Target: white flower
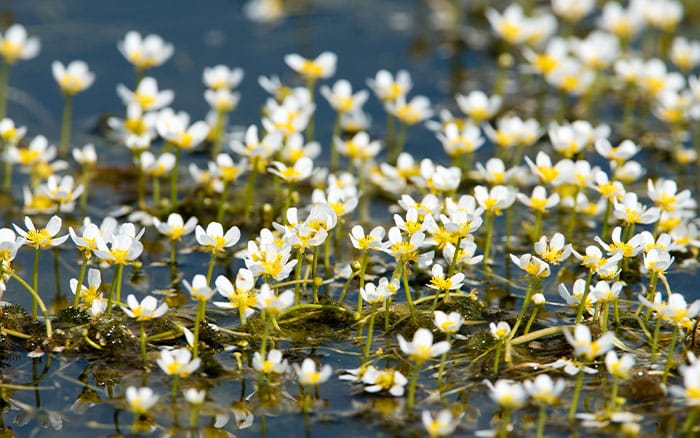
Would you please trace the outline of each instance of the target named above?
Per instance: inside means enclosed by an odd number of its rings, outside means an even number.
[[[421,419],[426,431],[431,438],[435,437],[448,436],[454,432],[460,421],[461,416],[455,418],[449,410],[443,409],[434,416],[431,412],[426,410],[422,411]]]
[[[221,295],[228,299],[228,302],[213,302],[214,305],[221,308],[235,309],[239,309],[239,314],[241,318],[241,323],[244,324],[247,318],[255,312],[254,307],[257,301],[254,291],[254,278],[252,272],[242,267],[238,272],[235,279],[235,286],[225,277],[221,275],[217,277],[215,281],[216,289]]]
[[[415,96],[407,103],[404,96],[400,96],[393,102],[388,102],[386,105],[386,110],[401,122],[407,125],[412,125],[432,117],[433,112],[430,106],[430,102],[428,98],[424,96]]]
[[[415,333],[412,342],[407,342],[401,334],[397,336],[400,348],[404,354],[408,355],[410,359],[420,363],[424,362],[433,357],[439,356],[450,350],[450,343],[443,341],[433,344],[433,336],[429,329],[419,328]]]
[[[292,290],[288,290],[279,295],[277,295],[266,283],[261,286],[258,294],[257,295],[257,307],[261,310],[274,314],[278,313],[286,309],[292,305],[294,301],[294,293]]]
[[[566,260],[570,255],[572,251],[572,247],[571,244],[565,244],[565,238],[563,234],[559,233],[555,233],[549,242],[546,236],[542,236],[538,242],[534,244],[535,253],[548,263],[555,265],[557,265]]]
[[[295,162],[293,166],[288,166],[280,161],[273,161],[271,166],[268,170],[269,172],[278,176],[288,183],[296,183],[305,179],[312,175],[313,167],[313,160],[307,157],[303,157]]]
[[[142,111],[154,111],[168,106],[173,100],[176,94],[171,90],[159,90],[157,80],[152,77],[144,77],[138,84],[136,89],[132,91],[122,84],[118,84],[116,89],[118,94],[125,106],[129,107],[136,104]]]
[[[206,389],[199,390],[195,388],[189,388],[183,391],[183,396],[187,402],[193,405],[200,405],[204,402],[206,395]]]
[[[500,109],[502,101],[502,97],[498,95],[488,96],[481,90],[475,90],[466,95],[464,95],[457,93],[455,97],[457,103],[461,111],[476,123],[489,119],[494,116],[496,112]]]
[[[267,353],[267,358],[263,360],[259,352],[255,352],[252,361],[252,366],[257,371],[266,374],[284,374],[288,368],[288,362],[285,358],[283,361],[283,355],[280,350],[272,349]]]
[[[28,37],[26,30],[21,24],[14,24],[5,31],[4,35],[0,35],[0,54],[8,64],[13,64],[20,59],[31,59],[38,55],[40,48],[40,40],[36,37]]]
[[[542,260],[530,254],[525,254],[519,257],[518,257],[513,254],[509,254],[513,263],[533,277],[542,278],[550,276],[550,269],[548,264]]]
[[[574,355],[581,357],[585,360],[590,361],[612,349],[615,336],[611,331],[604,334],[596,341],[592,341],[590,330],[586,325],[577,324],[573,336],[568,329],[564,328],[563,332],[568,342],[574,349]]]
[[[337,56],[331,52],[324,52],[314,59],[315,60],[306,59],[297,54],[289,54],[284,57],[285,63],[292,69],[303,76],[308,78],[311,80],[316,80],[320,78],[327,78],[333,76],[335,73],[337,60]]]
[[[25,216],[25,223],[26,231],[14,223],[13,226],[18,234],[22,237],[27,245],[36,249],[42,249],[59,246],[67,240],[69,236],[68,234],[60,237],[56,237],[61,228],[62,222],[61,218],[57,216],[52,216],[49,220],[45,228],[37,229],[29,216]]]
[[[441,311],[437,310],[434,313],[434,324],[441,332],[451,334],[457,333],[461,327],[465,320],[461,314],[457,312],[451,312],[449,315]]]
[[[151,295],[147,296],[139,303],[136,297],[131,293],[127,298],[127,303],[128,307],[122,307],[122,310],[131,318],[133,318],[137,321],[146,321],[157,318],[164,315],[168,311],[168,306],[165,302],[158,305],[157,299]]]
[[[138,388],[131,386],[126,389],[126,399],[130,410],[139,415],[147,415],[151,409],[157,402],[159,398],[150,387],[142,387]]]
[[[159,366],[167,375],[179,377],[186,377],[190,375],[199,368],[201,361],[200,357],[192,359],[192,354],[188,348],[180,348],[179,349],[169,350],[161,350],[159,359],[156,361]]]
[[[503,379],[499,379],[493,385],[490,381],[486,380],[483,382],[489,387],[490,391],[489,395],[493,401],[497,403],[500,408],[512,410],[521,408],[525,403],[527,399],[527,395],[521,383]]]
[[[405,70],[401,70],[394,76],[386,70],[379,70],[373,79],[368,79],[367,84],[374,92],[379,99],[384,102],[397,100],[398,98],[405,97],[412,88],[412,81],[409,73]]]
[[[388,391],[393,397],[400,397],[404,395],[406,385],[408,381],[404,375],[400,372],[398,370],[390,369],[379,370],[373,366],[369,366],[362,375],[361,381],[366,385],[364,389],[366,392],[375,393],[382,391]]]
[[[331,366],[327,364],[322,367],[321,370],[317,370],[316,363],[310,358],[305,358],[300,367],[297,363],[292,365],[297,375],[298,380],[301,385],[317,385],[328,380],[332,372]]]
[[[95,77],[94,73],[89,70],[85,62],[77,60],[70,62],[66,67],[59,61],[52,62],[52,73],[62,92],[67,95],[73,95],[88,88],[93,84]]]
[[[377,226],[371,230],[366,236],[362,225],[355,225],[351,230],[350,237],[353,247],[359,250],[364,251],[373,249],[380,250],[385,247],[383,240],[386,233],[385,229],[381,226]]]
[[[207,225],[206,231],[201,226],[197,225],[195,229],[195,234],[197,242],[208,252],[217,253],[221,252],[225,249],[233,246],[240,240],[240,231],[238,227],[233,226],[224,233],[222,225],[217,222],[212,222]]]
[[[220,64],[213,67],[205,67],[204,69],[202,78],[205,85],[210,89],[215,90],[224,89],[233,90],[238,86],[244,77],[244,71],[240,68],[231,68],[225,65]]]
[[[183,280],[183,284],[190,294],[194,300],[203,301],[208,301],[213,295],[216,291],[216,288],[212,289],[209,285],[205,276],[201,274],[195,275],[191,285],[187,280]]]
[[[153,220],[155,226],[160,233],[170,238],[170,240],[176,241],[181,239],[184,236],[191,234],[194,230],[198,220],[196,217],[192,217],[185,223],[181,215],[177,213],[171,213],[168,217],[166,222],[161,222],[158,218],[154,217]]]
[[[174,50],[172,44],[165,42],[160,36],[153,34],[148,35],[142,38],[140,33],[133,31],[129,31],[126,35],[123,41],[120,41],[117,46],[122,55],[138,70],[143,70],[158,66],[162,64],[169,59]]]
[[[82,166],[86,167],[91,166],[95,164],[97,160],[97,155],[93,144],[87,144],[80,148],[73,148],[72,153],[73,159]],[[2,123],[0,120],[0,136],[2,132]]]
[[[511,332],[511,328],[509,324],[505,321],[501,321],[496,324],[496,323],[491,322],[489,326],[491,335],[497,340],[500,341],[505,340],[509,336]]]
[[[331,88],[325,85],[320,88],[320,93],[329,103],[334,110],[339,113],[344,113],[359,110],[366,101],[368,97],[368,90],[362,90],[353,95],[351,84],[346,80],[338,80]]]
[[[627,378],[635,362],[634,356],[626,353],[619,358],[615,351],[609,350],[605,357],[605,364],[607,369],[610,374],[618,378],[625,379]]]
[[[523,384],[525,390],[537,404],[545,404],[550,405],[556,403],[566,386],[565,380],[560,378],[554,383],[551,377],[546,374],[540,374],[533,381],[529,380],[524,381]]]

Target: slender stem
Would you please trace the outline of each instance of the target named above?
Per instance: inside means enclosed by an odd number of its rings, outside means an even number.
[[[122,282],[124,265],[120,263],[117,267],[116,275],[117,279],[116,288],[116,295],[115,295],[117,303],[121,303],[121,294]]]
[[[499,430],[499,435],[498,433],[499,438],[507,438],[509,432],[510,426],[511,409],[505,408],[503,413],[501,426]]]
[[[499,367],[501,352],[503,345],[503,341],[499,340],[496,346],[496,348],[494,358],[493,369],[494,375],[498,375],[499,371]]]
[[[541,403],[539,411],[538,416],[536,436],[538,438],[543,438],[544,427],[546,422],[547,404],[545,403]]]
[[[372,339],[373,335],[374,325],[377,308],[378,303],[371,303],[371,310],[369,322],[368,326],[368,330],[366,342],[363,354],[364,361],[362,362],[365,364],[369,362],[369,355],[370,355]]]
[[[155,208],[158,208],[160,204],[160,177],[154,175],[152,180],[153,204]]]
[[[253,201],[253,190],[255,185],[255,181],[258,173],[258,159],[259,159],[256,155],[252,160],[251,167],[251,171],[249,175],[246,183],[244,195],[243,216],[244,220],[248,221],[251,206]],[[282,215],[286,215],[285,211]]]
[[[207,284],[211,284],[211,278],[213,273],[213,269],[215,264],[216,256],[216,252],[212,252],[207,271]]]
[[[332,135],[330,144],[331,148],[330,167],[330,172],[333,173],[337,171],[339,167],[339,153],[337,147],[336,140],[339,136],[340,132],[340,128],[341,112],[338,112],[335,121]]]
[[[201,323],[204,318],[206,309],[206,300],[202,299],[197,299],[197,308],[194,328],[193,331],[194,336],[193,347],[193,358],[198,358],[199,337],[200,327]]]
[[[601,238],[603,241],[607,241],[609,237],[608,235],[609,227],[609,219],[612,212],[613,204],[612,197],[607,200],[603,221],[603,228],[601,234]]]
[[[396,141],[393,145],[393,150],[390,151],[389,159],[389,163],[395,164],[399,155],[400,155],[403,150],[406,139],[407,133],[408,125],[404,123],[400,123],[399,132]]]
[[[225,212],[226,201],[228,197],[228,190],[230,182],[227,180],[223,182],[223,186],[222,191],[220,196],[219,205],[216,218],[217,222],[221,223],[223,220]]]
[[[4,156],[5,162],[5,168],[3,186],[3,191],[9,194],[10,192],[12,179],[13,167],[12,162],[9,157],[9,151],[8,153],[9,145],[6,148]]]
[[[6,114],[7,97],[7,93],[9,77],[9,72],[10,64],[4,61],[0,62],[0,119],[5,118]]]
[[[662,385],[665,385],[668,379],[669,374],[671,366],[673,362],[673,358],[676,344],[679,333],[679,328],[677,324],[675,324],[673,329],[672,336],[667,359],[662,380]]]
[[[32,289],[36,292],[36,296],[39,296],[38,283],[39,263],[40,249],[37,247],[35,251],[34,260],[32,279]],[[33,297],[32,306],[32,320],[36,322],[37,316],[37,307],[38,303],[36,298]]]
[[[617,397],[619,384],[619,380],[617,376],[613,374],[612,377],[612,384],[610,404],[610,410],[613,412],[617,412]]]
[[[312,112],[309,118],[305,133],[305,138],[307,143],[313,141],[314,137],[314,113]],[[314,102],[314,90],[316,79],[314,78],[307,78],[307,88],[309,92],[310,99],[310,103],[313,104]]]
[[[217,111],[215,123],[213,128],[214,130],[214,135],[212,147],[211,152],[211,156],[214,161],[221,151],[221,146],[225,131],[226,122],[226,111],[221,110]]]
[[[174,210],[177,204],[177,190],[178,172],[180,159],[182,151],[181,147],[177,146],[175,154],[175,163],[171,173],[170,188],[170,208]]]
[[[365,285],[365,273],[368,260],[369,253],[365,250],[362,255],[360,266],[359,279],[360,290],[364,289]],[[362,296],[358,292],[357,314],[360,315],[362,314],[363,302]]]
[[[586,304],[587,299],[592,280],[593,270],[589,270],[586,280],[584,290],[581,297],[577,310],[577,312],[575,320],[575,324],[580,324]]]
[[[69,148],[70,138],[71,124],[72,114],[72,96],[67,93],[64,97],[63,115],[62,118],[61,133],[59,147],[59,154],[62,156],[66,156],[68,152]]]
[[[79,307],[81,295],[82,287],[89,257],[83,257],[83,261],[82,263],[77,285],[75,292],[73,307],[76,309]]]
[[[437,383],[438,391],[441,392],[442,390],[443,377],[446,363],[447,355],[447,351],[441,355],[440,364],[438,370],[438,379]],[[451,333],[447,332],[445,341],[450,343]]]
[[[535,221],[535,226],[533,236],[533,242],[537,241],[541,235],[542,229],[542,224],[543,212],[539,210],[536,212]]]
[[[686,434],[689,434],[695,425],[698,414],[700,410],[700,406],[693,406],[685,422],[684,422],[682,431]]]
[[[367,191],[367,184],[366,184],[368,169],[368,164],[369,164],[367,160],[362,160],[359,165],[358,172],[358,189],[360,198],[358,207],[359,209],[359,218],[360,222],[365,222],[369,220],[369,197]]]
[[[80,208],[82,213],[86,214],[87,210],[88,190],[91,169],[91,165],[85,165],[82,169],[80,180],[80,183],[83,187],[83,191],[80,197]]]
[[[18,281],[32,296],[33,300],[37,303],[40,310],[44,316],[45,320],[46,332],[47,338],[52,338],[52,327],[48,312],[46,307],[43,301],[36,291],[26,282],[20,277],[12,272],[11,277]]]
[[[147,339],[145,329],[145,321],[141,321],[140,324],[140,350],[143,364],[145,365],[147,361],[146,348],[146,341]]]
[[[540,306],[535,306],[532,312],[524,329],[523,334],[524,335],[528,333],[532,325],[536,318],[538,312],[540,308]]]
[[[483,260],[485,269],[487,269],[489,257],[492,238],[494,225],[494,216],[493,212],[487,212],[485,220],[486,220],[487,224],[486,223],[487,229],[486,240],[484,246],[484,256]]]
[[[134,153],[134,158],[137,175],[137,200],[139,208],[146,208],[145,193],[145,173],[141,164],[141,160],[142,152],[141,151]]]
[[[538,281],[535,277],[531,277],[528,286],[524,300],[516,322],[513,327],[508,338],[509,340],[515,337],[518,329],[521,324],[528,307],[531,301],[532,296],[535,289],[535,285]]]
[[[651,342],[650,351],[651,359],[652,363],[655,362],[658,343],[658,336],[659,336],[662,319],[658,314]]]
[[[409,388],[406,407],[409,412],[413,410],[415,395],[416,385],[419,373],[420,367],[420,363],[415,363],[411,374],[411,378],[409,384]]]
[[[585,361],[580,364],[581,368],[578,373],[571,405],[568,416],[569,421],[573,421],[575,418],[579,398],[583,383],[585,365]]]
[[[312,269],[311,275],[313,282],[312,286],[313,300],[314,303],[318,303],[318,284],[316,281],[316,277],[318,261],[318,257],[319,247],[315,246],[313,252],[312,265],[311,269]]]
[[[265,358],[267,353],[266,348],[267,344],[267,340],[269,336],[270,327],[270,323],[269,318],[266,311],[262,309],[261,316],[263,323],[263,334],[260,347],[260,352],[261,358]]]
[[[299,306],[301,297],[300,288],[300,284],[303,258],[304,254],[304,250],[301,246],[297,250],[297,263],[295,267],[295,299],[294,304]],[[341,297],[344,298],[344,295]]]
[[[410,312],[412,321],[415,323],[417,322],[415,308],[412,297],[410,287],[408,280],[408,263],[404,261],[403,263],[402,274],[404,286],[406,297]]]
[[[171,239],[170,244],[170,254],[169,261],[171,265],[175,265],[176,263],[177,242],[177,240]]]

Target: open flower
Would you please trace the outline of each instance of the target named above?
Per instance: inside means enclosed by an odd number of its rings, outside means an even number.
[[[37,229],[29,216],[25,216],[25,223],[26,231],[15,224],[13,226],[17,232],[25,241],[26,245],[36,249],[43,249],[58,246],[65,242],[69,236],[68,234],[60,237],[56,237],[61,228],[62,222],[61,218],[57,216],[52,216],[48,222],[45,228]]]
[[[487,380],[483,382],[489,387],[490,391],[489,395],[494,402],[502,409],[512,410],[521,408],[525,403],[527,399],[527,395],[521,383],[499,378],[494,384]]]
[[[14,24],[5,31],[4,35],[0,34],[0,54],[6,63],[13,64],[20,59],[31,59],[38,55],[40,48],[40,42],[38,37],[28,37],[26,30],[21,24]]]
[[[592,341],[590,330],[586,325],[577,324],[573,336],[568,329],[564,328],[563,332],[568,342],[574,349],[574,354],[579,357],[585,360],[590,361],[612,349],[615,335],[611,332],[607,332],[595,341]]]
[[[122,307],[122,310],[131,318],[133,318],[137,321],[146,321],[161,317],[167,312],[169,306],[165,303],[161,303],[159,306],[156,298],[152,296],[147,296],[139,303],[136,297],[131,293],[127,298],[127,303],[128,307]]]
[[[362,375],[361,381],[366,385],[364,389],[366,392],[373,393],[384,391],[386,391],[394,397],[400,397],[404,395],[406,385],[408,381],[404,375],[397,370],[389,369],[380,370],[373,366],[369,366]]]
[[[351,84],[346,80],[338,80],[331,88],[327,86],[321,86],[320,91],[321,95],[326,99],[334,110],[339,113],[345,113],[358,110],[364,104],[368,97],[368,93],[367,90],[362,90],[353,95]]]
[[[52,62],[52,71],[54,79],[56,80],[62,92],[67,95],[73,95],[85,90],[93,84],[95,77],[94,73],[89,70],[86,63],[78,60],[70,62],[66,67],[59,61]]]
[[[301,385],[317,385],[328,380],[332,373],[332,369],[330,365],[326,364],[319,370],[318,370],[315,362],[310,358],[305,358],[300,367],[297,363],[292,365],[297,375],[298,380]]]
[[[560,233],[555,233],[549,242],[546,236],[542,236],[539,241],[535,243],[534,247],[536,254],[549,264],[557,265],[567,259],[572,252],[572,248],[571,244],[566,244],[564,235]]]
[[[259,352],[255,352],[253,356],[252,363],[253,368],[257,371],[264,374],[284,374],[288,368],[288,362],[285,358],[283,361],[283,355],[280,350],[272,349],[267,353],[267,358],[263,360]]]
[[[458,332],[465,320],[461,314],[457,312],[451,312],[449,315],[444,312],[438,310],[434,312],[434,323],[437,328],[443,333],[449,334],[453,334]]]
[[[159,366],[167,375],[181,377],[186,377],[190,375],[196,370],[198,369],[201,363],[201,359],[199,358],[192,359],[192,354],[188,348],[180,348],[179,349],[169,350],[162,350],[160,353],[160,358],[156,361]]]
[[[216,291],[216,288],[212,289],[209,285],[205,276],[201,274],[195,275],[191,284],[187,280],[183,280],[183,284],[190,294],[193,299],[199,301],[208,301],[213,295]]]
[[[204,68],[202,79],[205,85],[210,89],[215,91],[220,89],[233,90],[238,86],[244,77],[244,71],[240,68],[231,68],[225,65],[220,64],[213,67],[208,67]]]
[[[92,307],[94,300],[102,298],[102,294],[100,293],[101,279],[101,272],[97,269],[89,269],[87,277],[88,279],[88,286],[80,285],[80,286],[78,284],[78,280],[74,278],[70,279],[69,285],[73,294],[80,294],[80,300],[81,308],[88,309]],[[80,287],[78,291],[78,286]]]
[[[150,387],[142,387],[138,388],[131,386],[126,389],[126,399],[130,410],[136,414],[141,415],[147,415],[155,404],[156,404],[159,398]]]
[[[402,335],[397,336],[400,348],[404,354],[408,355],[410,359],[420,363],[424,362],[430,359],[441,355],[450,350],[450,343],[443,341],[433,344],[433,336],[429,329],[419,328],[415,333],[413,339],[410,343],[404,339]]]
[[[422,412],[421,419],[426,431],[431,438],[451,435],[455,430],[462,416],[455,418],[449,410],[443,409],[434,416],[431,412],[426,410]]]
[[[525,391],[531,396],[535,403],[540,405],[545,404],[550,405],[556,403],[563,391],[566,387],[566,383],[564,379],[557,379],[556,384],[548,374],[540,374],[533,381],[529,380],[524,381],[523,384]]]
[[[214,305],[221,308],[235,309],[239,309],[239,314],[241,318],[241,324],[245,323],[247,317],[253,314],[257,300],[254,291],[254,278],[252,273],[247,269],[241,268],[236,276],[235,283],[235,287],[226,277],[221,275],[217,277],[215,283],[217,292],[229,300],[226,302],[214,302]]]
[[[158,218],[154,217],[153,220],[155,226],[161,234],[165,235],[171,240],[176,241],[193,232],[198,221],[197,217],[192,217],[185,223],[181,215],[177,213],[171,213],[168,217],[166,222],[161,222]]]
[[[222,225],[217,222],[212,222],[207,225],[206,230],[197,224],[195,231],[196,240],[203,247],[206,252],[217,253],[221,252],[225,249],[233,246],[240,240],[240,231],[238,227],[233,226],[227,230],[225,234],[224,234]]]
[[[160,36],[153,34],[142,37],[140,33],[133,31],[129,31],[126,35],[123,41],[120,41],[117,46],[122,55],[138,70],[144,70],[161,65],[173,54],[174,49],[172,44],[165,42]]]
[[[627,378],[635,362],[634,356],[626,353],[619,357],[615,351],[609,350],[605,357],[605,364],[607,369],[610,374],[618,378],[623,379]]]
[[[289,67],[309,80],[316,80],[320,78],[327,78],[333,76],[335,73],[337,60],[337,56],[331,52],[323,52],[316,58],[312,60],[304,58],[297,54],[289,54],[284,57],[285,62]]]
[[[122,84],[117,84],[117,93],[121,99],[125,106],[137,105],[143,111],[153,111],[158,110],[167,106],[173,101],[175,95],[172,90],[159,90],[157,80],[152,77],[144,77],[138,84],[136,89],[132,91]]]

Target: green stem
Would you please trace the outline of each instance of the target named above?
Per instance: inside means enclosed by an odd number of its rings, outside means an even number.
[[[569,421],[573,421],[575,418],[579,398],[583,383],[585,365],[585,361],[580,364],[581,368],[578,373],[571,405],[568,416]]]
[[[46,307],[43,301],[36,291],[20,277],[12,272],[11,277],[18,281],[32,296],[33,299],[37,304],[45,319],[46,334],[48,339],[52,337],[52,327],[48,312]]]
[[[180,159],[182,151],[181,147],[177,146],[175,154],[175,162],[174,166],[172,170],[170,184],[170,206],[171,210],[175,210],[177,203],[177,191],[178,171]]]
[[[362,362],[365,364],[369,362],[369,357],[370,353],[374,327],[375,316],[377,309],[377,303],[372,303],[370,317],[368,326],[368,330],[366,342],[363,354],[364,361]]]
[[[211,278],[213,273],[213,269],[215,264],[216,256],[216,252],[212,252],[207,271],[207,284],[211,284]]]
[[[313,300],[314,303],[318,303],[318,289],[319,287],[316,281],[317,268],[318,260],[318,254],[319,250],[317,245],[313,251],[312,265],[311,269],[312,269],[311,275],[313,282],[312,286]]]
[[[139,208],[146,208],[145,195],[145,174],[143,168],[141,164],[141,158],[142,152],[136,152],[134,156],[137,174],[137,200]]]
[[[359,222],[367,222],[369,219],[369,197],[367,191],[367,184],[366,184],[368,168],[368,162],[364,159],[359,166],[358,173],[359,209]]]
[[[662,385],[665,385],[668,379],[668,378],[673,360],[674,353],[675,347],[679,333],[679,328],[677,324],[673,328],[672,336],[667,359],[662,380]]]
[[[171,239],[170,244],[170,254],[169,261],[171,265],[175,265],[177,263],[176,262],[177,240],[175,240]]]
[[[67,93],[64,97],[64,101],[62,121],[59,148],[59,154],[65,157],[67,154],[69,149],[72,113],[72,96]]]
[[[193,358],[198,358],[199,337],[200,327],[201,323],[205,316],[206,306],[206,300],[202,299],[197,299],[197,308],[194,328],[193,331],[194,336],[193,347]]]
[[[416,385],[419,373],[420,367],[420,363],[415,363],[411,373],[411,378],[409,384],[409,388],[406,407],[409,412],[413,411],[414,404]]]
[[[5,168],[3,186],[3,191],[8,194],[10,193],[12,178],[13,169],[12,162],[9,158],[7,150],[4,157],[5,161]]]
[[[493,232],[494,224],[494,214],[491,212],[487,212],[486,215],[487,229],[486,240],[484,246],[484,256],[483,261],[485,269],[487,270],[490,251]]]
[[[528,308],[531,301],[532,296],[535,289],[535,285],[538,280],[534,277],[531,277],[528,286],[522,306],[517,319],[508,337],[508,341],[514,338]]]
[[[541,404],[539,411],[538,416],[536,436],[537,438],[541,438],[543,437],[544,427],[546,422],[547,404],[543,403]]]
[[[533,323],[536,318],[539,308],[539,306],[535,306],[532,312],[524,329],[523,334],[524,335],[528,333]]]
[[[87,210],[88,190],[89,181],[90,177],[91,165],[87,165],[82,168],[81,178],[80,179],[80,183],[83,187],[83,191],[80,198],[80,208],[82,213],[86,214]]]
[[[258,173],[258,158],[256,155],[252,160],[251,167],[251,171],[249,175],[246,183],[244,195],[243,217],[246,222],[249,218],[251,206],[253,202],[253,190],[255,185],[255,181]],[[286,216],[286,212],[287,211],[283,212],[283,216]]]
[[[297,250],[297,263],[295,267],[295,299],[294,304],[299,306],[301,297],[300,288],[300,282],[301,278],[302,266],[304,250],[301,246]]]
[[[693,406],[690,413],[687,418],[683,425],[683,429],[682,430],[684,434],[689,434],[695,425],[698,414],[700,410],[700,406]]]
[[[0,62],[0,119],[5,118],[6,114],[7,97],[7,93],[9,78],[9,72],[10,64],[4,61]]]
[[[261,316],[263,323],[263,334],[260,347],[260,352],[261,358],[265,358],[267,353],[266,348],[267,344],[267,340],[269,336],[270,327],[270,323],[269,318],[266,311],[262,309]]]
[[[612,384],[610,404],[610,410],[613,412],[617,412],[617,397],[619,384],[619,380],[617,376],[613,374],[612,377]]]
[[[408,125],[404,123],[400,123],[399,132],[396,141],[393,146],[393,150],[390,151],[389,159],[388,160],[390,164],[395,164],[399,155],[400,155],[403,150],[406,139],[407,133]]]
[[[147,338],[145,330],[145,321],[141,321],[140,324],[140,350],[143,364],[145,365],[147,361],[146,348],[146,342]]]
[[[584,290],[579,303],[575,320],[575,324],[580,324],[586,304],[587,298],[591,284],[593,275],[593,270],[589,270],[585,284]]]
[[[365,273],[368,260],[369,253],[365,250],[362,255],[360,266],[359,276],[359,280],[360,290],[364,289],[365,285]],[[363,301],[362,296],[358,293],[357,315],[362,315]]]
[[[442,354],[438,371],[438,382],[437,380],[438,391],[441,392],[442,390],[443,377],[446,363],[447,356],[447,352],[446,352]],[[450,343],[451,333],[447,332],[449,333],[446,333],[446,337],[445,341],[449,343]]]
[[[330,172],[333,173],[337,171],[339,167],[339,154],[336,143],[336,138],[338,138],[340,133],[340,126],[341,114],[342,113],[338,112],[335,121],[330,144],[331,148],[330,167]]]
[[[493,369],[494,375],[496,375],[497,376],[499,372],[500,358],[503,342],[499,340],[496,347],[494,358]]]
[[[153,204],[155,208],[158,208],[160,204],[160,177],[156,176],[153,176],[152,182],[153,196]]]
[[[395,117],[391,113],[387,113],[387,123],[386,146],[390,154],[393,154],[395,129]]]
[[[227,121],[226,120],[226,111],[217,111],[217,113],[214,128],[214,135],[212,147],[211,152],[211,156],[214,161],[221,151],[221,147]]]
[[[120,264],[117,267],[116,275],[117,279],[116,290],[116,301],[117,303],[121,303],[121,294],[122,282],[124,265]]]
[[[314,116],[313,111],[307,125],[305,135],[306,142],[309,143],[313,141],[314,137]],[[316,80],[315,78],[309,78],[307,81],[307,88],[309,92],[310,99],[310,103],[313,104],[314,102],[314,88]]]
[[[226,202],[228,196],[229,180],[224,181],[222,191],[220,197],[219,205],[216,218],[217,222],[222,223],[224,217]]]
[[[412,323],[417,323],[415,307],[413,301],[411,293],[410,286],[408,280],[408,263],[404,261],[402,270],[402,274],[404,286],[406,297],[410,312]]]
[[[533,236],[533,242],[535,242],[540,238],[542,230],[542,219],[543,215],[542,211],[538,210],[536,213],[535,220],[535,226]]]
[[[32,289],[36,292],[36,296],[39,296],[38,283],[39,263],[40,249],[37,247],[35,251],[33,270],[32,279]],[[32,320],[36,322],[37,316],[37,307],[38,303],[36,299],[37,298],[33,298],[32,305]]]
[[[607,241],[609,237],[608,235],[609,227],[609,219],[612,211],[613,205],[612,197],[607,200],[603,221],[603,227],[601,235],[601,239],[604,241]]]
[[[81,295],[82,285],[84,280],[84,276],[86,271],[87,265],[89,258],[84,256],[82,264],[75,293],[73,306],[75,310],[79,307]]]
[[[658,336],[659,336],[662,319],[658,314],[651,342],[650,350],[651,360],[653,364],[655,362],[658,343]]]
[[[501,426],[499,430],[499,435],[498,433],[499,438],[507,438],[507,437],[509,433],[509,429],[511,413],[511,409],[505,408],[503,413]]]

